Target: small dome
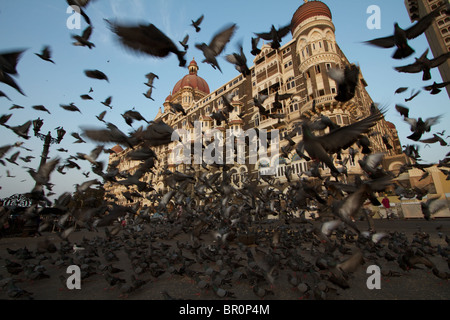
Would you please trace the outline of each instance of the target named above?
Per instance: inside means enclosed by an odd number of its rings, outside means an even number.
[[[305,3],[298,8],[296,12],[295,12],[291,21],[291,33],[293,33],[298,26],[303,22],[308,19],[312,17],[319,16],[324,16],[332,19],[332,15],[330,10],[328,6],[324,3],[320,1],[305,1]]]
[[[172,91],[172,96],[174,96],[178,91],[187,86],[192,87],[190,88],[196,89],[208,95],[210,92],[209,86],[205,80],[197,75],[197,72],[199,68],[194,58],[190,63],[188,67],[189,71],[189,74],[185,75],[181,80],[176,83]]]
[[[392,122],[386,121],[387,126],[391,129],[396,129],[395,123],[394,125]]]
[[[119,145],[117,145],[111,148],[111,149],[113,152],[117,154],[123,151],[124,149]]]

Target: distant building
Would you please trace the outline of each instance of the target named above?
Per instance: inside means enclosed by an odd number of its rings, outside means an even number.
[[[425,34],[432,53],[435,58],[450,51],[450,17],[442,10],[441,15],[436,18],[431,27],[426,30]],[[405,5],[411,20],[413,22],[418,20],[425,15],[436,9],[449,0],[405,0]],[[444,82],[450,81],[450,59],[438,67],[441,76]],[[450,98],[450,87],[447,85],[447,92]],[[416,53],[419,55],[422,53]]]
[[[327,71],[333,68],[342,68],[350,63],[336,41],[332,14],[327,5],[320,1],[305,1],[292,16],[291,29],[292,40],[285,39],[285,44],[275,51],[268,43],[261,45],[261,53],[254,57],[253,65],[249,66],[251,73],[245,78],[241,73],[212,92],[205,80],[199,76],[199,66],[195,60],[190,61],[188,74],[178,81],[156,116],[155,120],[162,120],[175,129],[183,129],[191,133],[192,144],[195,139],[195,123],[200,124],[203,132],[209,129],[244,131],[251,129],[279,130],[282,148],[289,143],[284,137],[289,133],[302,121],[301,117],[306,116],[314,120],[323,115],[327,116],[335,123],[342,126],[348,125],[370,115],[370,108],[373,101],[366,90],[367,83],[361,73],[354,99],[344,103],[340,103],[334,99],[337,93],[336,83],[328,75]],[[299,156],[294,149],[285,155],[271,154],[253,164],[248,162],[248,153],[244,164],[237,163],[229,170],[232,174],[231,182],[239,189],[245,176],[256,176],[267,173],[269,169],[273,169],[273,178],[288,188],[286,174],[289,168],[293,181],[305,176],[312,163]],[[154,169],[141,179],[158,191],[166,191],[164,170],[177,171],[198,176],[206,172],[201,164],[176,164],[174,149],[177,143],[153,148],[159,158]],[[404,159],[400,142],[394,124],[381,119],[368,135],[370,140],[372,152],[385,152],[387,164],[399,167]],[[145,204],[150,201],[152,192],[144,192],[141,198],[128,195],[128,199],[122,194],[128,189],[119,183],[107,183],[104,188],[121,204],[139,202]],[[140,161],[131,161],[126,157],[130,149],[113,148],[117,152],[110,155],[110,163],[117,162],[119,171],[133,174],[139,165]],[[234,109],[229,116],[228,122],[217,123],[211,115],[224,108],[223,96],[229,96]],[[263,104],[270,113],[285,114],[284,118],[280,119],[261,115],[257,107],[253,105],[253,97],[259,95],[269,95]],[[348,162],[348,179],[363,173],[358,163],[364,156],[360,151],[354,159]],[[277,94],[292,93],[291,99],[282,101],[282,108],[275,111],[272,107]],[[187,114],[171,111],[171,103],[180,103]],[[321,165],[321,174],[325,177],[330,175],[330,169]],[[297,143],[303,139],[300,131],[292,140]],[[348,149],[342,153],[342,160],[348,157]],[[210,166],[210,174],[219,169]],[[315,134],[323,134],[329,131],[325,129]],[[359,151],[359,145],[352,146]],[[394,160],[393,164],[389,161],[390,157]],[[340,166],[336,158],[336,167]],[[247,58],[252,56],[247,52]]]

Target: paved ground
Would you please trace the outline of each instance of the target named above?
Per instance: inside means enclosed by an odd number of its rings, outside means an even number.
[[[11,278],[16,279],[15,285],[30,293],[29,297],[39,300],[118,300],[158,300],[167,298],[161,292],[166,291],[172,298],[195,300],[213,300],[218,299],[241,300],[261,300],[253,291],[253,286],[245,279],[233,279],[232,286],[222,286],[233,293],[234,297],[219,298],[214,292],[212,288],[200,289],[193,276],[177,272],[181,265],[164,260],[166,266],[160,275],[147,272],[137,273],[137,278],[148,281],[134,292],[126,293],[124,287],[111,286],[106,282],[104,266],[108,264],[124,270],[113,275],[130,282],[130,276],[134,274],[130,264],[130,251],[118,246],[119,240],[127,241],[123,230],[114,238],[105,244],[105,230],[101,229],[98,233],[85,230],[74,232],[69,236],[70,243],[64,244],[56,233],[47,232],[37,238],[26,237],[0,238],[0,283],[3,287],[0,291],[0,299],[13,299],[8,283]],[[450,282],[439,278],[423,265],[419,265],[420,269],[402,270],[395,261],[381,263],[382,271],[386,274],[381,277],[381,289],[368,290],[366,283],[369,276],[366,272],[371,261],[366,259],[365,263],[348,278],[349,288],[343,289],[337,286],[330,286],[325,298],[336,300],[448,300],[450,296]],[[421,234],[429,235],[430,248],[448,247],[444,236],[450,236],[450,219],[438,219],[433,221],[417,220],[375,220],[376,231],[405,233],[411,243],[415,243],[414,238]],[[73,253],[70,249],[74,243],[81,244],[101,240],[103,245],[92,259],[98,261],[96,270],[88,277],[81,281],[81,290],[69,290],[66,286],[66,280],[70,275],[66,273],[68,264],[78,264],[83,253]],[[287,272],[310,280],[310,276],[301,272],[295,273],[290,269],[281,267],[274,273],[276,280],[272,287],[264,287],[274,293],[263,298],[266,300],[293,300],[314,299],[311,289],[304,293],[288,284]],[[152,240],[153,252],[176,254],[177,244],[189,244],[188,234],[181,233],[171,240],[156,238]],[[8,261],[15,261],[23,266],[31,264],[37,265],[39,258],[48,278],[30,280],[37,275],[22,271],[12,276],[5,267]],[[203,276],[207,272],[209,267],[217,271],[221,271],[222,261],[192,264],[189,269],[201,272]],[[48,252],[40,254],[36,252],[37,247],[45,238],[54,243],[59,250],[53,254]],[[450,273],[449,266],[441,255],[429,254],[426,256],[442,271]],[[25,260],[6,251],[26,248],[32,252],[32,258]],[[105,247],[111,249],[117,256],[119,260],[110,262],[106,261]],[[298,243],[298,251],[307,252],[311,247],[310,243]],[[66,261],[61,260],[61,249],[67,246]],[[136,239],[128,238],[129,249]],[[205,244],[212,241],[207,234],[204,238]],[[89,261],[84,260],[85,265],[80,267],[88,269]],[[367,222],[356,222],[364,229]],[[189,257],[188,250],[182,249],[185,256]],[[384,250],[390,250],[386,241]],[[387,275],[388,270],[393,272]],[[26,295],[19,298],[27,298]]]

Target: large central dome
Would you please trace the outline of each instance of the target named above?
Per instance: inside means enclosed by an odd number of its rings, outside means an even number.
[[[197,75],[198,66],[195,60],[192,60],[189,65],[189,73],[176,83],[172,91],[172,96],[174,96],[178,91],[187,86],[200,91],[208,95],[210,92],[209,86],[205,80]]]
[[[305,3],[298,8],[296,12],[295,12],[291,21],[291,32],[294,33],[295,29],[303,22],[310,18],[317,16],[324,16],[332,19],[332,15],[330,10],[328,6],[324,3],[320,1],[305,1]]]

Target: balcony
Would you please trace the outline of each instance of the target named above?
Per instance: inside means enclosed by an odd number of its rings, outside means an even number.
[[[331,103],[335,102],[334,96],[335,98],[336,94],[329,94],[331,95],[326,95],[315,98],[316,104],[316,106],[318,106],[322,104]],[[313,105],[314,100],[312,100],[308,102],[301,107],[302,113],[311,110]]]

